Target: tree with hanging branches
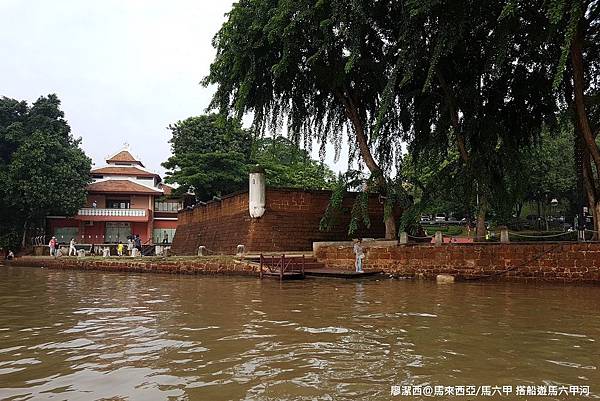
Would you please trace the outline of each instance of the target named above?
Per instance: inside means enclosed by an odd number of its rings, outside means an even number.
[[[403,45],[416,49],[408,54],[415,60],[407,66],[426,66],[426,75],[418,78],[422,93],[414,97],[413,120],[409,149],[413,161],[419,163],[421,159],[434,160],[447,164],[443,169],[437,169],[448,177],[460,175],[456,183],[462,185],[466,205],[477,198],[477,236],[481,239],[485,234],[485,222],[487,211],[508,201],[507,180],[510,175],[518,174],[514,161],[521,150],[535,143],[545,119],[553,118],[556,103],[552,93],[553,70],[548,65],[548,58],[556,53],[556,46],[544,46],[539,40],[548,33],[543,28],[544,16],[539,14],[533,5],[524,5],[529,18],[525,26],[499,2],[424,1],[407,5],[411,18],[419,21],[420,34],[410,36],[409,40],[417,42]],[[438,186],[440,180],[430,180]],[[424,193],[435,194],[431,189]],[[415,77],[415,73],[403,73]]]
[[[510,0],[505,4],[504,14],[523,22],[515,31],[520,32],[524,23],[531,24],[533,18],[537,21],[543,19],[537,27],[546,34],[537,38],[537,48],[523,49],[530,54],[534,53],[538,48],[549,49],[560,46],[558,54],[552,52],[546,63],[553,72],[553,87],[555,100],[562,112],[570,115],[575,132],[574,151],[577,172],[580,203],[586,203],[596,216],[594,220],[596,236],[600,229],[600,184],[598,180],[600,169],[600,148],[596,140],[600,131],[600,0],[556,0],[531,2],[523,0]],[[580,217],[583,212],[579,210]]]
[[[333,143],[337,159],[344,138],[348,140],[351,161],[357,159],[370,171],[371,188],[380,193],[385,202],[386,238],[393,238],[396,234],[396,221],[392,212],[396,197],[392,196],[394,181],[390,179],[402,135],[398,135],[403,117],[408,126],[408,114],[403,115],[405,107],[386,107],[399,84],[396,79],[399,50],[395,41],[389,41],[390,27],[393,21],[400,21],[403,12],[401,2],[382,1],[304,0],[242,0],[235,4],[213,42],[218,52],[203,85],[216,85],[216,91],[209,108],[240,117],[248,112],[254,116],[254,128],[258,135],[266,131],[279,132],[285,123],[290,139],[309,149],[316,140],[323,158],[327,143]]]

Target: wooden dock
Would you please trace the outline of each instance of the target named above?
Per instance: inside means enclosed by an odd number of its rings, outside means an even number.
[[[372,278],[381,274],[381,271],[369,271],[359,272],[349,269],[338,269],[326,268],[325,265],[312,256],[306,257],[305,254],[294,255],[284,254],[277,256],[275,254],[266,256],[261,254],[257,256],[248,256],[244,259],[249,262],[259,264],[260,268],[260,277],[284,280],[298,280],[306,277],[321,278],[356,279]]]
[[[352,279],[371,278],[381,274],[381,271],[369,271],[357,272],[353,270],[343,270],[324,268],[319,269],[305,269],[305,275],[309,277],[324,278],[333,278]]]

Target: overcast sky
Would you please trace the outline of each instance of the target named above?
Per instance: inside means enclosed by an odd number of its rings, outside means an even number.
[[[97,166],[102,165],[106,157],[122,149],[125,142],[130,144],[132,153],[143,161],[148,168],[163,174],[165,170],[159,165],[170,156],[168,123],[203,113],[209,102],[213,89],[203,87],[198,83],[207,73],[215,52],[210,42],[223,22],[233,2],[229,0],[104,0],[100,1],[64,0],[0,0],[0,95],[21,100],[33,101],[43,94],[56,93],[62,101],[62,107],[75,137],[83,137],[83,148]],[[335,171],[346,169],[347,160],[344,156],[334,165],[331,151],[326,160]]]

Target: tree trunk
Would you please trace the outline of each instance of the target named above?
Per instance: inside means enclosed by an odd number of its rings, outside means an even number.
[[[367,167],[375,178],[379,188],[379,192],[385,199],[387,196],[387,183],[383,172],[373,157],[370,149],[364,128],[357,105],[353,102],[352,98],[339,90],[335,92],[337,98],[341,101],[344,106],[347,117],[349,118],[355,131],[356,139],[362,159]],[[393,212],[390,212],[388,216],[384,217],[384,221],[386,230],[385,239],[396,239],[396,222]]]
[[[476,233],[476,241],[484,241],[486,238],[486,234],[487,230],[485,224],[485,220],[487,212],[487,207],[483,196],[480,200],[480,206],[477,212]]]
[[[22,239],[21,243],[21,247],[23,250],[26,246],[26,237],[28,222],[27,220],[24,222]]]
[[[585,145],[583,157],[583,182],[589,208],[594,214],[594,239],[598,239],[598,231],[600,231],[600,203],[599,190],[591,166],[592,160],[597,174],[600,174],[600,150],[595,140],[595,135],[591,129],[585,105],[584,93],[586,84],[585,81],[583,53],[584,33],[584,29],[582,21],[579,22],[571,47],[571,55],[574,99],[576,119],[576,127]]]
[[[516,218],[520,218],[522,213],[523,205],[525,203],[518,201],[520,202],[516,202],[515,207],[515,212]]]
[[[385,218],[385,229],[386,227],[385,239],[392,239],[392,240],[396,238],[396,231],[397,231],[395,218],[392,212],[390,215]]]
[[[595,138],[590,126],[589,121],[585,107],[584,92],[585,82],[583,58],[583,35],[581,23],[579,23],[577,29],[575,36],[571,46],[571,58],[573,69],[574,97],[575,103],[575,108],[577,119],[577,126],[596,168],[596,172],[600,173],[600,150],[595,142]]]

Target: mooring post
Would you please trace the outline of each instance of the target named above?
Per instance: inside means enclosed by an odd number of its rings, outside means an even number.
[[[245,253],[245,246],[242,244],[238,244],[236,250],[236,256],[243,256]]]
[[[263,275],[263,255],[261,252],[260,257],[260,264],[259,277],[262,281]]]
[[[435,234],[435,241],[434,239],[435,245],[439,245],[443,244],[443,236],[442,232],[438,231]]]
[[[500,242],[503,243],[509,243],[510,241],[509,236],[509,232],[507,227],[506,226],[502,226],[501,228],[500,226]]]
[[[405,232],[401,232],[399,238],[399,244],[407,244],[408,242],[408,234]]]

